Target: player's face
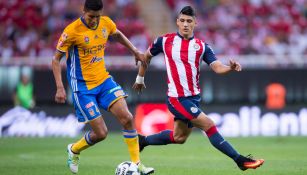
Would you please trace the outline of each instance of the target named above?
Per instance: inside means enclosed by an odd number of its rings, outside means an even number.
[[[195,17],[189,16],[182,14],[181,13],[177,19],[177,24],[179,31],[180,34],[185,37],[191,37],[193,34],[194,29],[196,25],[196,22]]]
[[[102,13],[102,11],[98,11],[88,10],[90,11],[85,11],[84,14],[84,19],[87,25],[91,28],[96,28],[99,22],[100,17]]]

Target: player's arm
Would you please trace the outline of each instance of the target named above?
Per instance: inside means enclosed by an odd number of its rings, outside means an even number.
[[[152,58],[153,57],[163,52],[162,43],[163,38],[162,37],[158,37],[149,47],[145,53],[144,56],[144,60],[146,61],[147,65],[144,65],[139,66],[139,70],[138,73],[136,80],[136,81],[133,86],[133,89],[140,93],[145,88],[146,88],[144,81],[145,74],[148,67],[147,64],[148,66],[149,65]]]
[[[229,65],[226,65],[222,63],[223,62],[216,60],[218,61],[213,62],[210,66],[213,71],[219,74],[223,74],[227,73],[231,71],[241,71],[241,66],[238,62],[231,60],[229,60]]]
[[[59,103],[65,103],[66,99],[66,94],[64,86],[62,80],[61,67],[60,63],[61,59],[64,55],[64,53],[57,50],[52,60],[52,66],[53,74],[55,79],[56,85],[56,89],[55,101]]]
[[[146,61],[145,63],[144,58],[142,52],[139,51],[129,40],[122,32],[117,29],[112,35],[111,33],[112,38],[115,39],[115,40],[123,45],[132,52],[135,57],[135,61],[137,66],[138,61],[142,61],[140,62],[144,65],[146,65]]]
[[[66,99],[66,92],[63,84],[62,79],[61,67],[60,62],[66,52],[68,52],[69,48],[73,45],[74,41],[74,31],[72,27],[70,26],[69,26],[65,28],[64,31],[59,39],[56,49],[56,51],[52,60],[52,66],[53,74],[55,79],[56,85],[57,91],[56,89],[55,101],[59,103],[65,103]]]
[[[203,60],[209,65],[210,65],[211,69],[215,72],[219,74],[223,74],[227,73],[231,71],[241,71],[241,66],[238,62],[231,60],[228,62],[231,64],[227,65],[223,64],[221,61],[217,60],[217,59],[213,50],[208,44],[205,44],[205,52],[203,56]]]
[[[145,74],[148,67],[150,63],[152,57],[153,57],[150,52],[151,51],[147,50],[144,55],[144,58],[147,64],[148,65],[143,65],[143,64],[139,66],[138,74],[136,78],[136,80],[133,86],[133,89],[139,93],[141,93],[146,87],[144,80]]]

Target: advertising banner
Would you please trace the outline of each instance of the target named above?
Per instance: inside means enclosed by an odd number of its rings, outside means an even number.
[[[136,127],[139,133],[146,135],[156,133],[160,131],[173,128],[173,118],[172,114],[168,111],[167,106],[164,104],[159,104],[149,103],[147,104],[141,104],[136,107],[136,117],[135,121]]]
[[[269,111],[264,111],[260,106],[242,106],[238,108],[233,108],[227,112],[209,112],[207,116],[213,120],[222,134],[227,137],[239,137],[258,136],[307,136],[307,108],[302,108],[295,112],[283,111],[279,112]],[[147,135],[156,133],[166,129],[173,129],[173,115],[168,110],[166,104],[148,104],[141,104],[136,107],[136,124],[138,132]]]

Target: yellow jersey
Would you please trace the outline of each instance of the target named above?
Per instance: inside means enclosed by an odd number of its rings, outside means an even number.
[[[83,91],[90,90],[98,86],[103,83],[106,79],[110,77],[109,72],[106,70],[104,58],[104,52],[109,35],[113,34],[117,30],[114,22],[110,18],[105,16],[101,16],[98,25],[96,29],[90,29],[87,25],[82,17],[81,17],[70,24],[65,28],[58,42],[57,46],[57,50],[66,53],[67,74],[68,80],[74,92],[79,91]]]

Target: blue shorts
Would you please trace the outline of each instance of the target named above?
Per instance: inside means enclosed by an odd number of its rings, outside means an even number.
[[[120,85],[119,85],[114,81],[112,77],[111,77],[107,79],[106,79],[102,84],[90,90],[86,91],[79,91],[75,92],[72,94],[73,102],[77,117],[79,122],[87,122],[96,118],[100,116],[101,114],[99,108],[102,108],[107,111],[109,110],[110,106],[118,100],[122,98],[127,97],[126,93],[123,90]]]
[[[199,104],[201,100],[201,97],[198,95],[194,96],[186,97],[177,97],[179,98],[173,97],[168,97],[167,102],[168,108],[171,113],[175,116],[174,120],[180,120],[187,124],[188,127],[192,129],[193,125],[191,122],[192,119],[197,118],[202,111],[199,107]]]

